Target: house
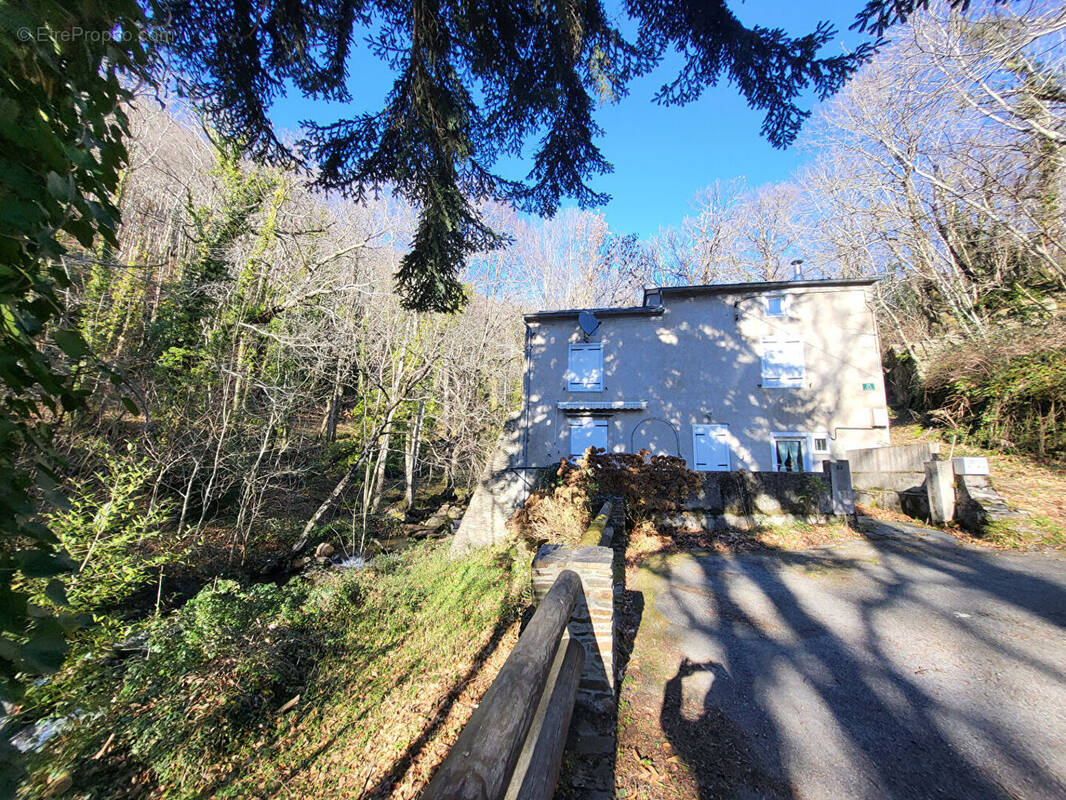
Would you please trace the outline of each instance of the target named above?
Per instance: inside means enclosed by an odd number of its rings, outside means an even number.
[[[682,456],[693,470],[818,471],[825,460],[843,458],[848,450],[889,445],[888,416],[871,288],[874,280],[860,279],[658,287],[645,290],[640,307],[542,311],[526,315],[526,361],[520,467],[542,467],[582,453],[589,445],[615,452],[649,451]]]

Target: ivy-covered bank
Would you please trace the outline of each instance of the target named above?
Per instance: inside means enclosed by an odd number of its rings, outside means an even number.
[[[522,593],[528,584],[528,560],[508,551],[485,550],[453,562],[444,544],[420,544],[399,555],[378,557],[366,569],[319,572],[278,585],[215,580],[176,612],[126,626],[100,619],[100,625],[77,641],[65,668],[48,683],[31,689],[19,717],[45,721],[36,731],[51,736],[29,756],[32,779],[24,794],[30,797],[53,796],[66,786],[72,795],[87,798],[297,796],[323,798],[415,793],[475,705],[509,648]]]
[[[1066,345],[1048,348],[1047,335],[1044,331],[1034,332],[1032,348],[1022,353],[998,352],[976,355],[966,353],[950,368],[945,365],[931,386],[931,395],[938,403],[941,418],[953,432],[961,433],[978,446],[1031,453],[1040,457],[1061,461],[1066,459]]]

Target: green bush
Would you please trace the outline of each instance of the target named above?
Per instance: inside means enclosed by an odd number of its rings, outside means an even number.
[[[245,589],[233,581],[218,581],[205,588],[185,606],[176,618],[151,626],[146,658],[133,663],[115,700],[125,711],[122,722],[131,754],[151,765],[160,782],[177,790],[197,784],[206,764],[225,756],[241,737],[300,689],[312,664],[317,643],[313,609],[304,610],[309,588],[302,581],[283,588],[267,584]]]
[[[59,685],[40,691],[38,714],[69,716],[75,719],[54,747],[36,755],[37,788],[41,788],[56,765],[74,769],[74,781],[94,799],[138,795],[131,773],[146,772],[152,782],[168,787],[169,796],[183,797],[196,795],[207,765],[222,762],[305,684],[322,641],[319,621],[343,610],[350,612],[354,593],[335,588],[317,589],[300,580],[281,587],[269,583],[246,588],[233,581],[218,580],[203,589],[172,617],[150,619],[134,628],[126,646],[142,651],[119,663],[99,637],[83,656],[86,666],[73,665],[57,679]],[[89,758],[114,733],[111,749],[120,757],[102,760]],[[44,703],[49,698],[61,698],[60,703]],[[88,682],[105,684],[105,692]]]
[[[960,358],[949,378],[933,389],[941,417],[958,428],[968,439],[983,447],[1034,453],[1039,456],[1060,459],[1066,458],[1066,348],[1059,347],[1022,354],[989,354],[979,359]]]
[[[95,481],[76,480],[70,484],[67,508],[48,515],[47,523],[77,567],[67,586],[67,595],[73,609],[87,610],[116,605],[146,584],[155,568],[172,556],[165,553],[148,551],[147,547],[156,537],[170,507],[165,503],[149,504],[145,491],[153,472],[148,463],[133,456],[132,445],[124,456],[108,453],[104,455],[101,476]]]

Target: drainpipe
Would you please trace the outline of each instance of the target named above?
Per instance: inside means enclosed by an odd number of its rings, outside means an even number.
[[[528,322],[523,321],[525,329],[525,341],[524,356],[525,362],[523,380],[524,385],[523,394],[523,399],[522,468],[528,468],[528,437],[530,420],[529,416],[530,412],[529,403],[532,365],[531,356],[531,330]]]

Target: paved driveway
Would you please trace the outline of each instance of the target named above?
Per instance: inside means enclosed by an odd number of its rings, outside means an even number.
[[[644,598],[643,619],[632,662],[645,692],[660,692],[660,724],[675,754],[684,762],[699,798],[1066,798],[1066,557],[1048,553],[998,553],[961,546],[950,536],[910,526],[870,524],[865,540],[805,551],[733,557],[684,555],[650,560],[635,581]]]

